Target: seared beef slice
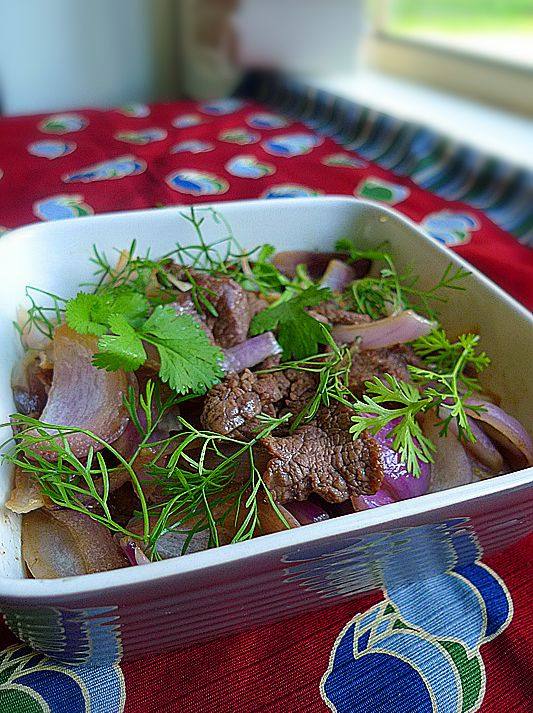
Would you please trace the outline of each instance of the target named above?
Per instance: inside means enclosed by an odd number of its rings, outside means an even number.
[[[231,435],[237,438],[245,438],[255,434],[259,425],[257,417],[261,412],[271,416],[281,416],[289,412],[296,415],[314,395],[316,388],[316,376],[310,373],[297,371],[292,369],[270,373],[257,374],[247,369],[238,374],[232,373],[210,390],[205,399],[201,420],[205,428],[224,435]]]
[[[257,417],[261,412],[270,415],[275,415],[273,404],[281,399],[283,394],[279,387],[278,380],[274,374],[256,374],[247,369],[238,374],[232,372],[219,384],[215,385],[206,396],[201,417],[201,421],[205,428],[223,435],[230,435],[236,438],[249,438],[259,424]]]
[[[320,304],[314,307],[309,311],[312,316],[331,325],[352,325],[370,322],[371,318],[366,315],[343,309],[331,300]]]
[[[329,409],[321,408],[315,422],[297,429],[293,435],[283,437],[270,436],[262,441],[270,457],[263,478],[277,502],[282,503],[295,499],[304,501],[313,491],[329,502],[343,502],[353,495],[371,494],[377,491],[384,476],[379,443],[372,437],[365,433],[355,440],[349,432],[350,412],[339,404]]]
[[[417,364],[417,358],[409,347],[399,345],[395,347],[363,351],[353,356],[349,379],[349,385],[352,392],[359,396],[365,392],[365,382],[372,379],[376,376],[380,377],[387,373],[403,381],[409,381],[410,377],[407,368],[408,363]]]

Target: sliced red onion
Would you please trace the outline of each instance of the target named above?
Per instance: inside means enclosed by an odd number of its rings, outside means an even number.
[[[462,443],[466,449],[475,459],[495,473],[501,472],[504,466],[503,457],[486,434],[471,417],[467,417],[470,429],[475,438],[475,443],[467,440]],[[449,430],[458,438],[458,427],[455,419],[451,419],[449,426]],[[444,418],[448,415],[444,409],[439,409],[439,417]]]
[[[266,332],[251,338],[233,347],[227,348],[224,350],[224,358],[223,367],[226,372],[239,372],[246,368],[250,368],[258,364],[267,358],[281,353],[282,349],[272,332]]]
[[[346,255],[331,252],[299,251],[282,251],[273,256],[272,262],[277,269],[287,277],[292,278],[296,275],[296,269],[300,264],[305,265],[308,274],[311,279],[315,280],[321,277],[326,270],[330,261],[337,259],[343,259]],[[351,279],[357,279],[366,275],[370,267],[370,260],[362,259],[353,263],[352,268],[355,276]]]
[[[363,350],[383,348],[409,342],[428,334],[437,326],[436,322],[426,319],[412,310],[405,310],[397,315],[378,320],[352,325],[337,325],[332,328],[331,334],[337,343],[347,344],[359,339],[359,348]]]
[[[385,488],[382,488],[372,495],[366,495],[354,496],[351,498],[353,506],[356,511],[359,511],[371,509],[395,502],[398,500],[392,496]]]
[[[29,473],[24,471],[18,466],[15,467],[13,486],[9,498],[5,503],[5,507],[13,512],[20,514],[27,513],[45,506],[45,499],[38,483]]]
[[[324,508],[317,504],[308,500],[302,501],[295,500],[284,503],[284,509],[289,511],[296,519],[300,525],[305,525],[320,522],[329,519],[329,515]]]
[[[126,566],[127,562],[120,548],[107,528],[84,514],[70,510],[49,510],[39,509],[22,516],[22,551],[25,563],[33,576],[39,578],[50,578],[63,577],[115,569]]]
[[[120,546],[131,566],[143,565],[151,562],[135,540],[127,537],[122,537],[119,541]]]
[[[483,407],[481,411],[469,410],[471,417],[491,427],[491,438],[513,452],[517,451],[525,467],[533,465],[533,441],[531,437],[519,421],[499,407],[489,401],[471,396],[467,401],[467,405]]]
[[[170,531],[161,536],[157,542],[156,548],[159,556],[164,559],[181,556],[183,552],[183,548],[190,534],[187,531],[181,530],[178,532],[174,531]],[[208,549],[210,536],[209,529],[194,533],[190,539],[187,548],[184,554],[190,554]]]
[[[422,419],[422,427],[424,434],[436,445],[436,450],[433,455],[433,461],[428,492],[436,492],[470,483],[474,480],[471,461],[461,443],[450,429],[446,435],[439,436],[441,428],[437,423],[434,413],[427,412]]]
[[[78,334],[64,324],[56,329],[54,340],[54,374],[46,406],[41,415],[41,422],[88,430],[111,445],[124,431],[128,422],[128,415],[123,400],[128,391],[129,379],[123,371],[109,372],[95,367],[92,363],[92,358],[97,349],[97,337]],[[96,451],[102,449],[103,445],[87,435],[76,433],[65,437],[76,457],[85,457],[91,447]],[[32,445],[32,449],[50,460],[55,460],[57,456],[46,441]],[[29,434],[38,437],[38,433],[34,431]],[[54,433],[50,428],[50,436]]]
[[[174,407],[163,415],[146,441],[148,443],[155,443],[167,439],[172,431],[178,431],[180,427],[177,417],[180,411],[179,407]],[[137,449],[141,441],[141,435],[134,423],[130,421],[121,435],[113,444],[114,448],[125,458],[130,458]],[[147,425],[146,415],[143,409],[139,407],[137,410],[137,418],[142,429],[146,429]],[[155,403],[152,410],[152,418],[156,421],[158,414]]]
[[[18,412],[35,418],[39,417],[44,409],[48,398],[47,391],[47,386],[40,368],[40,359],[39,354],[36,350],[31,349],[26,352],[23,358],[15,366],[12,372],[11,380],[11,384],[15,406]],[[52,374],[51,369],[48,374]]]
[[[320,281],[321,286],[328,287],[334,292],[343,292],[351,282],[357,278],[357,270],[350,265],[338,259],[332,259],[329,263]]]
[[[393,448],[393,438],[390,434],[393,428],[399,423],[399,419],[394,419],[384,427],[374,436],[381,446],[382,460],[385,474],[383,484],[395,500],[403,500],[425,494],[428,490],[430,480],[431,466],[422,460],[418,460],[420,475],[416,476],[409,471],[406,464],[400,460],[400,456]]]
[[[287,528],[278,515],[267,498],[263,496],[259,496],[257,500],[259,520],[260,522],[261,534],[269,534],[277,532],[285,531]],[[284,505],[277,504],[277,508],[291,529],[299,527],[301,523],[289,509]]]

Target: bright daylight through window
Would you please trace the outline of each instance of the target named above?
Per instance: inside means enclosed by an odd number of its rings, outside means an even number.
[[[433,44],[449,50],[469,53],[488,59],[507,62],[533,69],[533,0],[433,0],[427,3],[416,0],[386,0],[382,4],[380,15],[380,30],[388,35],[427,44]]]

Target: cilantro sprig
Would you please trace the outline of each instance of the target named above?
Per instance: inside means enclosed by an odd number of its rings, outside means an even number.
[[[469,425],[465,403],[472,392],[480,389],[476,374],[480,373],[491,363],[485,352],[478,352],[479,335],[470,333],[460,335],[456,342],[450,342],[442,330],[436,330],[429,335],[416,341],[414,345],[415,352],[433,364],[427,368],[408,366],[410,375],[417,384],[422,384],[426,395],[438,402],[442,412],[448,414],[440,420],[441,435],[445,435],[452,420],[457,423],[459,438],[473,442],[475,438]]]
[[[432,461],[432,454],[435,450],[434,443],[424,435],[416,418],[419,413],[426,411],[434,405],[432,397],[424,396],[415,386],[397,379],[388,373],[381,378],[377,376],[372,380],[365,383],[366,391],[361,400],[356,400],[352,407],[356,415],[352,416],[353,426],[349,429],[355,438],[359,437],[363,431],[367,430],[374,435],[393,421],[398,420],[389,433],[393,439],[393,449],[398,452],[401,460],[405,462],[410,472],[417,476],[421,475],[419,461],[427,463]]]
[[[281,299],[275,304],[264,310],[255,316],[250,326],[250,335],[256,335],[269,330],[277,330],[277,337],[282,349],[285,358],[301,359],[318,354],[319,344],[327,344],[327,339],[324,333],[323,324],[307,313],[306,308],[315,306],[329,299],[331,295],[329,288],[324,288],[314,285],[307,288],[298,294],[294,294],[285,299]]]
[[[65,312],[68,326],[82,334],[93,334],[99,337],[98,350],[93,359],[95,366],[111,371],[122,369],[126,371],[136,371],[148,358],[145,345],[152,345],[158,352],[160,362],[159,377],[178,393],[203,393],[223,376],[221,364],[223,357],[221,350],[211,344],[207,336],[190,315],[177,315],[170,306],[158,305],[148,317],[149,303],[145,297],[126,288],[112,288],[107,291],[94,294],[80,293],[67,303]]]
[[[434,445],[423,433],[417,420],[418,415],[432,409],[438,414],[440,428],[439,435],[446,435],[452,419],[457,425],[460,440],[476,441],[467,417],[466,400],[479,386],[476,376],[470,372],[480,373],[490,362],[485,353],[477,351],[480,336],[473,334],[462,334],[456,342],[450,342],[442,330],[438,330],[414,343],[415,352],[429,361],[427,367],[407,366],[414,383],[407,383],[387,374],[365,382],[366,392],[361,399],[355,399],[351,406],[355,413],[351,430],[356,438],[366,429],[375,434],[390,423],[398,419],[391,431],[393,446],[413,474],[418,477],[420,473],[419,461],[431,462]]]
[[[67,302],[65,312],[67,323],[71,328],[81,334],[93,334],[99,336],[105,335],[109,329],[109,320],[115,315],[122,315],[130,326],[139,326],[146,318],[149,307],[149,302],[145,296],[128,288],[121,289],[115,288],[105,292],[95,293],[89,293],[79,292],[76,297]]]

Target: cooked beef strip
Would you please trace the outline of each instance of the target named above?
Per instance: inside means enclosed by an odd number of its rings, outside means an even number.
[[[296,416],[314,396],[316,392],[317,382],[317,378],[314,373],[291,369],[286,370],[274,373],[277,378],[281,388],[284,388],[283,402],[280,406],[279,411],[279,417],[289,412]]]
[[[317,318],[321,321],[326,320],[326,323],[333,325],[341,324],[342,325],[348,325],[359,324],[372,321],[370,316],[344,309],[333,301],[327,301],[316,306],[309,312],[313,317]]]
[[[316,378],[313,374],[292,369],[264,374],[252,372],[247,369],[238,374],[229,374],[222,382],[211,389],[205,398],[201,421],[205,428],[224,435],[246,438],[255,433],[259,424],[257,417],[261,412],[271,416],[281,416],[289,412],[297,414],[314,395],[316,387]]]
[[[267,358],[256,367],[257,371],[271,369],[280,365],[281,361],[281,354],[275,354]]]
[[[246,296],[248,304],[249,317],[251,321],[255,315],[261,312],[269,306],[268,302],[259,295],[259,293],[249,291],[245,291]]]
[[[262,476],[277,502],[283,503],[293,499],[304,500],[313,492],[329,502],[343,502],[353,495],[375,493],[379,487],[384,476],[380,447],[376,439],[364,432],[356,441],[348,431],[351,423],[349,410],[339,404],[329,408],[321,408],[314,423],[300,427],[291,435],[283,437],[270,436],[261,441],[270,458]]]
[[[175,264],[173,271],[179,279],[186,281],[192,277],[199,287],[205,291],[205,296],[214,307],[219,316],[215,317],[207,310],[203,310],[207,325],[212,331],[216,343],[223,348],[234,346],[244,341],[247,337],[250,319],[248,300],[245,290],[231,278],[225,277],[218,277],[193,269],[186,270]]]
[[[277,374],[256,374],[245,368],[240,374],[231,373],[219,384],[215,385],[206,396],[201,417],[201,422],[206,429],[219,433],[237,438],[249,438],[259,424],[257,417],[261,412],[274,417],[275,411],[273,404],[281,399],[283,394],[278,384]]]
[[[381,376],[386,373],[404,381],[409,381],[410,377],[407,368],[407,364],[419,364],[418,360],[412,349],[403,345],[397,345],[393,347],[373,350],[366,350],[353,355],[349,381],[349,386],[354,394],[361,396],[365,390],[365,382],[376,376]]]

